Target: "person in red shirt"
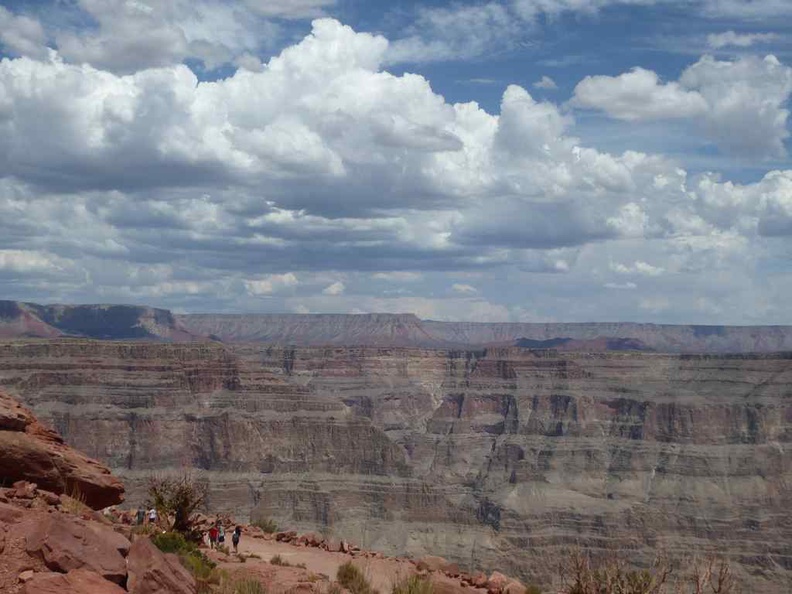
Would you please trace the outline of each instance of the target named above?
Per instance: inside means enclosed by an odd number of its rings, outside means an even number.
[[[217,542],[219,532],[217,526],[213,525],[210,529],[208,535],[209,535],[209,539],[210,549],[214,549]]]

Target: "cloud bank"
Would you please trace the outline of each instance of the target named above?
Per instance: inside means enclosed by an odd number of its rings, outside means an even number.
[[[385,37],[356,31],[332,18],[315,19],[311,33],[257,68],[240,68],[223,80],[203,81],[185,64],[164,64],[103,46],[102,31],[71,46],[71,51],[98,51],[105,58],[77,65],[60,50],[0,60],[0,287],[6,297],[52,301],[137,301],[187,310],[322,311],[414,311],[426,317],[493,320],[646,318],[665,320],[777,321],[786,309],[781,289],[763,290],[757,301],[757,280],[771,273],[778,288],[789,285],[788,274],[776,265],[792,230],[792,170],[773,170],[754,182],[736,183],[714,174],[692,175],[667,156],[630,151],[615,155],[584,144],[574,136],[575,112],[535,97],[516,84],[504,89],[498,113],[489,113],[475,103],[448,103],[422,75],[387,71],[394,47]],[[629,121],[685,119],[724,152],[784,155],[791,69],[773,57],[720,61],[706,55],[669,83],[640,68],[615,77],[588,77],[578,84],[571,105]],[[321,10],[322,2],[292,3],[294,10]],[[185,55],[179,40],[169,61]]]

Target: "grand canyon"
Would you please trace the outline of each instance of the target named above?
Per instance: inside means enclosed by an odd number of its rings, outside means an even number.
[[[792,579],[792,327],[659,326],[636,324],[468,324],[425,321],[410,315],[184,315],[136,306],[46,306],[4,301],[0,305],[0,386],[60,432],[68,444],[107,465],[126,485],[128,506],[142,501],[149,475],[192,468],[211,480],[210,509],[244,519],[273,519],[279,526],[317,531],[356,542],[365,548],[401,555],[439,554],[469,569],[499,569],[537,583],[546,583],[555,555],[569,547],[626,551],[637,565],[647,564],[660,550],[681,558],[714,553],[727,557],[750,592],[788,593]]]

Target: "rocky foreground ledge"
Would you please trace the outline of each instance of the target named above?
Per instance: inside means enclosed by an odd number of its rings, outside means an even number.
[[[94,509],[100,509],[123,502],[124,497],[124,486],[106,467],[66,445],[60,435],[40,423],[30,411],[8,395],[0,391],[0,481],[7,483],[26,480],[34,482],[43,489],[59,494],[80,493],[85,504]]]

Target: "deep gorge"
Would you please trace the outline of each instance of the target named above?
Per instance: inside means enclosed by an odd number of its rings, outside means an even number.
[[[727,555],[758,592],[786,592],[792,579],[792,364],[790,354],[684,355],[620,352],[576,353],[507,348],[459,350],[379,347],[281,347],[203,342],[174,344],[56,339],[0,342],[0,384],[60,431],[69,444],[108,464],[127,484],[134,504],[150,472],[188,467],[203,470],[212,481],[211,507],[238,515],[273,518],[279,525],[329,532],[388,553],[442,555],[471,567],[496,568],[535,579],[556,550],[569,545],[627,549],[637,562],[647,562],[659,547],[682,556],[714,551]]]

